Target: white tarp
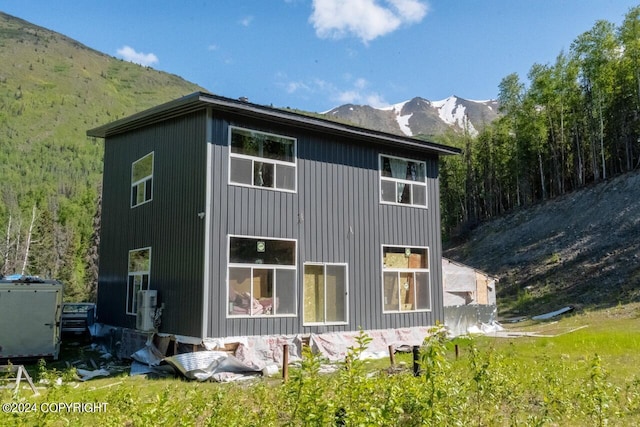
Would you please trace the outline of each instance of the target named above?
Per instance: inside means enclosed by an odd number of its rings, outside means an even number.
[[[482,333],[481,324],[493,324],[497,318],[497,307],[494,305],[487,305],[471,304],[473,305],[451,306],[444,306],[444,323],[447,328],[450,335],[455,336],[465,335],[468,333]]]
[[[288,345],[288,359],[290,364],[300,361],[302,356],[303,336],[272,335],[274,336],[253,336],[218,338],[207,338],[198,342],[194,339],[186,339],[191,344],[201,344],[208,350],[184,353],[165,358],[150,341],[141,349],[130,355],[134,360],[148,367],[157,367],[162,361],[174,367],[187,378],[202,381],[210,379],[218,381],[229,381],[246,378],[248,374],[252,376],[256,374],[273,375],[282,366],[284,346]],[[422,345],[429,332],[430,327],[414,327],[408,328],[364,331],[371,340],[361,358],[379,358],[388,357],[390,345],[396,350],[409,351],[413,346]],[[358,332],[334,332],[336,333],[309,334],[309,344],[314,352],[331,362],[343,360],[351,347],[356,347]],[[137,374],[152,372],[137,364],[133,370]],[[220,350],[232,344],[235,348],[235,356]],[[180,335],[180,341],[185,341],[185,337]]]
[[[185,353],[165,358],[165,361],[176,368],[182,375],[189,379],[194,379],[200,381],[205,381],[211,379],[222,381],[233,379],[237,375],[245,376],[248,374],[258,374],[263,371],[249,366],[233,356],[221,351],[199,351],[197,352]]]
[[[429,328],[425,327],[414,327],[412,328],[377,330],[366,331],[366,333],[372,340],[368,345],[366,351],[360,356],[363,358],[383,358],[389,356],[389,346],[393,345],[395,349],[402,349],[409,350],[412,346],[421,345],[428,334]],[[310,345],[313,351],[321,354],[331,362],[339,361],[344,359],[348,351],[349,347],[357,347],[356,337],[360,334],[357,332],[344,332],[338,333],[310,334]]]
[[[238,359],[255,368],[261,370],[271,364],[282,365],[284,345],[288,345],[289,362],[295,362],[301,360],[301,351],[303,343],[302,336],[269,335],[265,336],[255,336],[233,337],[211,339],[207,338],[202,341],[204,347],[208,350],[213,350],[223,348],[228,344],[238,344],[234,354]]]

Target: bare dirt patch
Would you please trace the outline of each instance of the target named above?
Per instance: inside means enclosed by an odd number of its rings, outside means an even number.
[[[538,314],[568,305],[578,308],[605,308],[640,300],[640,173],[634,172],[543,203],[528,207],[481,225],[470,233],[467,241],[445,249],[445,256],[483,270],[500,278],[498,289],[498,301],[501,315]]]

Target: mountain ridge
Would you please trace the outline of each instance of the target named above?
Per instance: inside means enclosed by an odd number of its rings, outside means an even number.
[[[472,136],[476,136],[487,125],[499,117],[497,100],[475,101],[452,95],[442,100],[433,101],[420,97],[415,97],[411,99],[384,107],[374,107],[366,105],[346,104],[334,108],[324,113],[324,117],[348,121],[357,125],[381,131],[408,136],[435,136],[451,130],[460,133],[467,133]]]

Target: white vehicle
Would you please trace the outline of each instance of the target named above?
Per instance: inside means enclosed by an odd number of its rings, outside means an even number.
[[[46,280],[28,276],[10,276],[0,280],[0,359],[5,360],[44,358],[58,359],[61,340],[61,321],[63,290],[63,286],[60,282],[53,280]]]

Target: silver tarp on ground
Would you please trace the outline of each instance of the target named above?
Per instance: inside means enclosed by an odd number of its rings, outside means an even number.
[[[233,356],[221,351],[198,351],[200,352],[185,353],[165,358],[164,361],[175,367],[185,378],[201,381],[212,379],[219,381],[229,380],[237,375],[256,374],[261,373],[261,370],[249,366]]]
[[[497,319],[497,305],[463,305],[461,306],[456,306],[444,307],[444,323],[454,337],[467,334],[470,328],[477,328],[483,325],[491,325],[495,323]]]

